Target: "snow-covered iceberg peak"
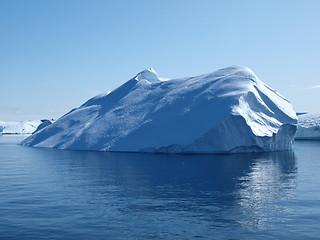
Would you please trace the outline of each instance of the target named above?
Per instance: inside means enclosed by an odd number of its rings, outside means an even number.
[[[150,69],[147,69],[137,74],[135,78],[134,79],[138,81],[142,80],[146,80],[151,83],[155,83],[160,82],[162,81],[160,80],[158,75],[153,68],[148,68]]]
[[[25,140],[21,145],[39,147],[51,147],[60,149],[135,152],[195,153],[220,153],[287,150],[291,148],[296,129],[297,117],[289,101],[258,79],[249,68],[238,66],[232,66],[212,73],[186,78],[160,81],[153,69],[147,69],[108,94],[92,98],[84,104],[68,113],[54,123],[37,132]]]

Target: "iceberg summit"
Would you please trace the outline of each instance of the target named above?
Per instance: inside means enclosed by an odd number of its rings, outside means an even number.
[[[21,145],[26,146],[55,148],[60,149],[106,151],[172,153],[183,153],[206,154],[246,152],[257,152],[287,150],[291,149],[296,130],[297,116],[289,101],[257,78],[255,74],[248,68],[239,66],[232,66],[212,73],[186,78],[161,81],[153,69],[144,70],[112,92],[92,98],[78,108],[72,110],[52,124],[38,131],[23,141]]]

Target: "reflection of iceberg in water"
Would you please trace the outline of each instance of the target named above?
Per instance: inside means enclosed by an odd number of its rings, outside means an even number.
[[[241,207],[243,214],[247,218],[240,221],[240,223],[252,227],[265,228],[268,221],[276,222],[276,221],[280,222],[284,220],[286,214],[290,214],[292,210],[285,206],[277,203],[285,199],[293,199],[295,196],[293,189],[296,189],[296,176],[297,170],[294,153],[292,152],[279,152],[262,155],[254,162],[247,174],[240,178],[239,191],[239,199],[238,203]]]
[[[58,194],[63,195],[67,206],[72,202],[72,207],[64,208],[67,214],[69,210],[76,208],[79,214],[74,216],[81,218],[91,209],[90,224],[85,225],[89,233],[92,226],[100,227],[102,236],[106,231],[116,232],[118,237],[124,239],[129,237],[146,239],[150,236],[159,239],[180,239],[202,237],[209,240],[218,233],[217,239],[248,239],[246,233],[253,232],[278,238],[279,231],[268,231],[268,229],[286,230],[286,219],[293,211],[290,204],[285,204],[295,199],[296,181],[296,160],[293,152],[283,152],[248,154],[218,155],[184,155],[109,153],[66,151],[59,151],[51,149],[31,149],[36,155],[45,154],[34,159],[43,159],[44,168],[40,172],[46,175],[52,175],[58,179],[64,179]],[[62,226],[67,223],[61,222]]]

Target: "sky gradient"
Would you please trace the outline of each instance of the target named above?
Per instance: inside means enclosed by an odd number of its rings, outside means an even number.
[[[319,75],[320,55],[320,1],[244,1],[204,1],[200,0],[142,1],[56,0],[52,1],[34,0],[0,0],[0,79],[1,83],[0,106],[0,121],[13,121],[59,117],[97,94],[112,90],[133,77],[139,72],[152,66],[162,78],[170,78],[187,77],[215,71],[221,68],[233,65],[242,65],[251,68],[261,80],[279,92],[291,101],[296,111],[320,112],[320,79]]]

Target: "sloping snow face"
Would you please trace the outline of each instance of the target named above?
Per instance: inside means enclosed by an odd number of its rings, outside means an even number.
[[[43,119],[45,120],[41,120],[41,123],[36,129],[33,133],[37,132],[46,127],[52,124],[53,121],[51,119],[51,121],[47,119]]]
[[[37,132],[22,142],[22,146],[48,147],[62,149],[81,150],[174,153],[187,153],[204,154],[267,151],[286,150],[291,148],[296,129],[297,117],[289,101],[259,80],[251,70],[245,67],[233,66],[208,74],[182,79],[177,79],[161,82],[152,68],[144,71],[107,95],[100,95],[91,99],[78,108],[71,111],[49,126]]]
[[[320,140],[320,114],[305,113],[307,114],[302,114],[298,116],[298,127],[297,132],[295,136],[295,139],[300,140]]]
[[[11,122],[6,122],[0,121],[0,133],[3,134],[29,134],[33,133],[36,129],[41,123],[41,121],[40,120],[36,120],[34,121],[29,121]]]

